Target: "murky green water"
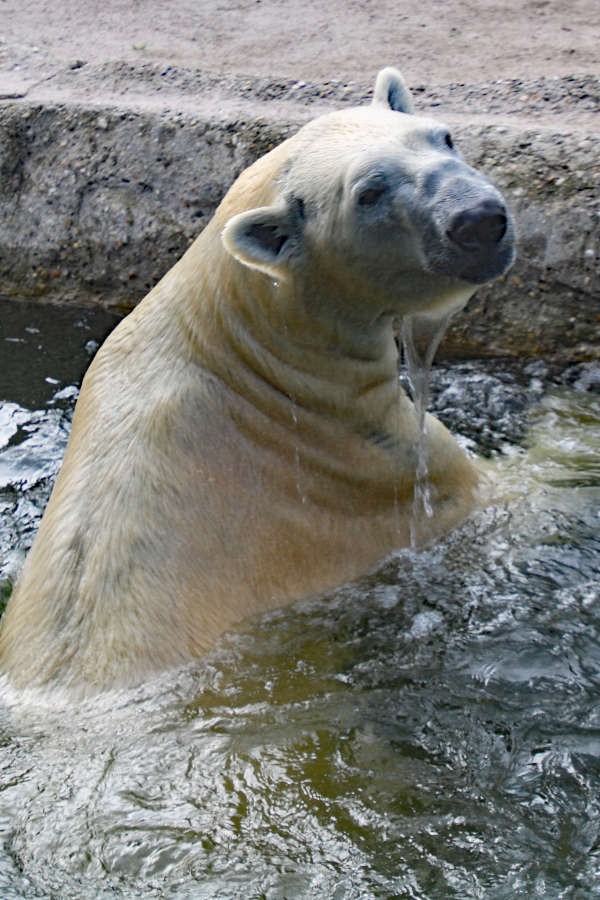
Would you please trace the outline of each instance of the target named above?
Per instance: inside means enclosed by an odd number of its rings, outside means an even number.
[[[490,461],[503,496],[441,544],[423,554],[400,553],[369,578],[326,597],[271,614],[224,639],[218,650],[192,667],[158,678],[137,691],[104,697],[79,708],[50,709],[4,690],[0,723],[0,897],[5,898],[232,898],[281,900],[416,899],[600,898],[600,371],[590,366],[552,374],[539,362],[523,368],[469,362],[433,372],[434,407]],[[12,377],[0,384],[0,584],[6,591],[33,533],[66,441],[73,398],[68,389],[89,357],[84,345],[108,326],[89,313],[61,323],[57,356],[54,317],[23,308],[9,323],[1,308],[0,379],[6,379],[9,348]]]

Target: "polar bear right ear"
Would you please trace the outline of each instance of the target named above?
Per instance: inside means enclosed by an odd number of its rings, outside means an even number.
[[[226,249],[243,264],[277,278],[284,277],[291,258],[299,254],[302,241],[299,219],[301,214],[295,214],[285,202],[274,206],[256,208],[233,216],[227,223],[222,233],[222,240]],[[302,201],[296,201],[296,206],[303,206]]]
[[[375,84],[372,104],[383,106],[394,111],[410,114],[414,112],[411,95],[399,71],[391,66],[379,71]]]

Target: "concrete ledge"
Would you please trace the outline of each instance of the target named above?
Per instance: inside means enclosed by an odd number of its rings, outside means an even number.
[[[360,102],[369,92],[356,86],[331,84],[317,88],[293,82],[248,86],[246,98],[242,80],[224,91],[212,83],[209,93],[182,98],[174,109],[168,92],[150,97],[142,91],[117,98],[113,88],[95,105],[88,96],[66,102],[57,86],[49,97],[8,99],[0,103],[0,293],[12,297],[78,304],[96,303],[123,311],[130,309],[180,256],[211,216],[228,186],[246,166],[313,116],[344,102]],[[467,160],[489,174],[505,193],[516,214],[520,234],[519,261],[503,282],[480,290],[454,324],[444,342],[447,355],[543,355],[570,361],[600,357],[600,163],[597,150],[600,129],[589,115],[581,117],[581,127],[572,119],[512,116],[500,103],[502,85],[488,86],[482,94],[463,85],[437,90],[417,88],[417,104],[450,122],[457,143]]]

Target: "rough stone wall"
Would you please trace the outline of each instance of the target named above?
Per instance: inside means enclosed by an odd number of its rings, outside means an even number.
[[[29,299],[36,298],[77,303],[95,302],[126,311],[136,304],[181,255],[210,218],[228,187],[246,166],[285,136],[285,128],[250,122],[195,120],[189,117],[165,117],[147,113],[57,105],[16,104],[2,108],[0,132],[0,293]]]
[[[250,163],[316,113],[309,105],[269,117],[183,114],[59,103],[33,103],[22,100],[0,104],[0,293],[8,296],[80,304],[94,303],[124,311],[130,309],[175,262],[207,222],[233,179]],[[594,132],[541,130],[533,121],[529,127],[455,121],[454,136],[467,160],[489,174],[504,192],[516,215],[520,237],[518,262],[504,280],[479,291],[448,332],[443,349],[448,355],[543,355],[566,359],[587,359],[600,357],[600,164]]]
[[[446,339],[446,351],[456,348],[457,353],[524,355],[543,355],[575,360],[598,358],[600,354],[600,161],[597,151],[597,141],[593,135],[530,131],[483,127],[466,129],[464,145],[469,161],[484,170],[503,191],[516,216],[519,238],[517,263],[502,281],[480,289],[452,327]]]

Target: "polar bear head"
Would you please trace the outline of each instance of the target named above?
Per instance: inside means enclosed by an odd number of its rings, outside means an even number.
[[[240,262],[275,279],[292,279],[299,290],[326,298],[342,298],[345,304],[360,304],[371,320],[383,315],[442,314],[465,303],[476,287],[501,275],[512,265],[515,253],[515,227],[501,195],[485,176],[467,165],[455,147],[446,125],[414,114],[410,95],[398,71],[386,68],[378,74],[372,105],[324,115],[308,124],[286,143],[288,149],[272,174],[274,188],[272,204],[242,211],[229,220],[222,235],[225,246]]]

